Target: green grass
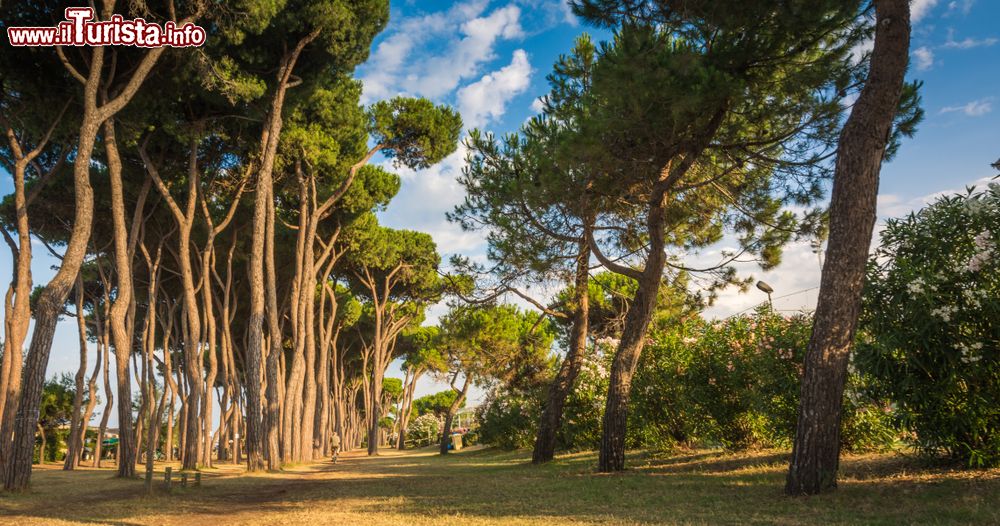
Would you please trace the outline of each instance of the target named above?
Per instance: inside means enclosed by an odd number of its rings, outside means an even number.
[[[297,466],[275,474],[248,475],[232,465],[204,471],[202,488],[178,489],[167,495],[162,489],[162,474],[157,474],[157,494],[145,497],[141,480],[115,480],[109,470],[59,471],[57,465],[37,469],[30,493],[0,496],[0,523],[23,524],[357,524],[491,524],[508,523],[550,525],[590,523],[647,524],[1000,524],[1000,470],[972,471],[931,467],[897,454],[849,456],[843,460],[840,488],[834,493],[810,498],[787,498],[781,492],[788,454],[782,451],[729,455],[713,452],[696,452],[666,457],[637,453],[630,456],[630,470],[623,474],[605,475],[594,473],[595,454],[587,453],[562,456],[549,466],[530,466],[525,452],[467,451],[442,459],[428,450],[400,455],[394,452],[373,459],[350,453],[339,464],[320,463]]]

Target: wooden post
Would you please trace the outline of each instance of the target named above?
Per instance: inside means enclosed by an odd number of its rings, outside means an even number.
[[[165,485],[167,492],[171,491],[172,487],[172,467],[168,466],[165,469]]]
[[[202,473],[199,472],[195,473],[194,487],[200,487],[201,485],[201,474]]]
[[[181,487],[183,488],[187,488],[188,482],[188,474],[183,472],[181,474]]]

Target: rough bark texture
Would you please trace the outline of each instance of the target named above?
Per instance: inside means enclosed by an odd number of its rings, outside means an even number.
[[[4,471],[13,446],[10,438],[14,430],[14,419],[19,407],[22,383],[23,364],[22,349],[28,330],[31,316],[30,297],[32,285],[31,263],[32,253],[25,187],[26,166],[40,154],[46,140],[32,151],[24,154],[12,128],[7,128],[7,134],[11,149],[17,159],[14,166],[14,196],[18,241],[16,247],[8,237],[14,257],[13,281],[6,297],[5,308],[5,331],[4,352],[0,374],[0,438],[0,474]]]
[[[875,42],[868,79],[841,133],[838,149],[830,209],[830,233],[813,330],[805,361],[798,423],[786,488],[789,495],[815,494],[835,488],[839,462],[841,414],[848,360],[860,310],[863,281],[876,215],[879,172],[900,98],[907,65],[910,34],[909,6],[907,0],[877,0]]]
[[[115,349],[117,380],[119,440],[118,477],[130,478],[135,476],[135,467],[137,443],[133,431],[131,379],[128,368],[133,340],[132,324],[127,320],[133,297],[132,260],[129,253],[127,227],[125,223],[125,208],[122,175],[122,165],[117,146],[114,123],[113,119],[108,119],[104,124],[104,139],[111,192],[114,251],[114,266],[117,283],[115,299],[111,306],[110,315],[111,331]]]
[[[87,362],[87,341],[86,320],[84,310],[84,293],[82,276],[78,274],[76,282],[76,313],[80,351],[80,364],[75,377],[75,391],[69,432],[67,438],[67,452],[63,466],[63,470],[74,470],[79,461],[82,450],[83,435],[79,432],[83,426],[82,419],[83,400]]]
[[[630,305],[625,320],[621,338],[612,363],[604,417],[598,469],[602,472],[624,471],[627,416],[632,380],[645,342],[649,324],[655,309],[666,260],[664,249],[664,202],[666,195],[664,188],[650,198],[650,210],[647,215],[647,229],[650,240],[650,249],[645,268],[638,277],[638,289]]]
[[[95,118],[95,111],[92,106],[89,112],[85,109],[73,172],[76,204],[73,228],[60,269],[40,294],[35,311],[35,323],[22,377],[21,399],[14,422],[14,438],[6,468],[5,487],[9,490],[23,491],[30,483],[32,455],[45,375],[56,327],[63,305],[69,294],[84,258],[90,234],[94,203],[93,193],[89,178],[90,160],[99,125],[102,119]]]
[[[554,455],[557,435],[561,426],[563,411],[567,397],[571,392],[581,369],[585,353],[588,334],[589,299],[588,290],[590,254],[589,245],[586,240],[582,240],[579,247],[579,252],[577,256],[575,282],[575,300],[577,307],[574,315],[570,338],[570,346],[557,374],[549,388],[545,405],[541,416],[531,461],[536,464],[552,461]]]
[[[35,315],[35,325],[22,378],[23,388],[14,427],[14,437],[9,459],[5,459],[5,488],[18,491],[26,489],[30,482],[35,426],[38,421],[44,379],[58,318],[67,299],[87,251],[93,218],[94,200],[89,175],[94,144],[101,123],[115,115],[131,101],[166,48],[158,48],[148,51],[117,96],[102,107],[97,105],[97,95],[101,84],[104,61],[104,47],[93,48],[86,77],[73,70],[74,76],[83,83],[83,108],[73,169],[75,200],[75,212],[72,230],[60,268],[39,295]],[[111,13],[106,11],[105,18],[110,18]],[[113,2],[105,6],[113,8]]]
[[[452,387],[458,395],[449,407],[445,416],[440,443],[439,453],[442,455],[448,454],[450,441],[450,437],[453,420],[455,414],[464,402],[469,388],[471,384],[471,379],[467,376],[463,383],[463,387],[459,390]]]
[[[618,348],[612,364],[604,418],[598,469],[602,472],[611,472],[624,470],[627,415],[631,389],[631,384],[645,341],[649,323],[656,304],[658,288],[663,267],[662,261],[654,275],[644,277],[629,309]],[[649,261],[647,271],[656,270],[656,265]]]

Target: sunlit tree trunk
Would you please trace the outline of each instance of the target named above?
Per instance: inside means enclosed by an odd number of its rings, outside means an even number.
[[[836,487],[840,448],[840,427],[848,361],[860,311],[864,278],[875,221],[880,170],[902,92],[908,61],[910,34],[910,14],[908,0],[878,0],[874,2],[876,14],[876,31],[869,76],[840,135],[829,214],[830,230],[813,329],[806,356],[801,389],[799,416],[786,489],[789,495],[816,494]]]
[[[549,388],[545,405],[541,417],[532,456],[532,462],[537,464],[551,461],[554,456],[557,435],[561,426],[565,403],[572,390],[581,369],[585,354],[588,334],[589,304],[588,286],[589,282],[590,250],[588,242],[584,238],[579,245],[576,264],[574,287],[574,301],[576,308],[573,314],[572,327],[569,339],[569,348],[557,374]]]
[[[453,402],[449,406],[445,415],[439,451],[443,455],[448,454],[452,425],[455,414],[464,402],[469,388],[471,384],[471,377],[466,375],[462,386],[460,389],[455,386],[455,378],[452,378],[451,387],[457,396]]]
[[[74,470],[80,459],[82,448],[82,437],[81,433],[83,401],[87,366],[87,341],[86,318],[84,310],[84,292],[82,275],[78,274],[76,282],[76,312],[78,335],[80,350],[80,364],[74,379],[75,383],[74,399],[69,432],[67,436],[67,451],[63,466],[63,470]]]

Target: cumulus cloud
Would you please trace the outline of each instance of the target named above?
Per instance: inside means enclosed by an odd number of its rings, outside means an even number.
[[[929,70],[934,65],[934,53],[928,46],[923,46],[914,50],[912,54],[914,58],[915,65],[918,70],[923,71]]]
[[[914,23],[920,20],[930,13],[930,12],[937,4],[939,0],[911,0],[911,19]]]
[[[488,122],[499,119],[505,113],[507,103],[516,96],[522,93],[529,87],[532,70],[526,51],[518,49],[514,52],[511,63],[499,70],[486,75],[479,80],[460,89],[457,93],[457,105],[467,128],[481,127]]]
[[[387,226],[428,232],[434,239],[442,255],[478,253],[484,250],[485,242],[480,233],[463,231],[460,226],[447,221],[445,214],[463,201],[465,194],[464,190],[457,180],[465,165],[466,147],[461,143],[457,151],[437,164],[425,170],[415,171],[405,167],[396,168],[390,164],[384,167],[399,173],[401,180],[401,190],[384,212],[380,214],[380,221]]]
[[[741,276],[753,275],[755,279],[767,282],[774,290],[774,309],[785,312],[810,311],[815,309],[821,276],[822,251],[818,255],[807,241],[792,243],[785,247],[781,265],[771,271],[761,272],[753,263],[743,263],[736,265]],[[877,213],[880,220],[873,239],[872,248],[878,246],[879,234],[888,218],[901,217],[920,209],[947,195],[964,194],[964,189],[952,188],[910,198],[895,194],[879,194]],[[767,301],[766,296],[752,287],[746,293],[734,289],[728,289],[721,292],[715,304],[706,310],[706,316],[712,318],[722,318],[746,311]],[[697,258],[700,263],[710,263],[719,260],[720,249],[708,252]],[[992,182],[991,176],[974,180],[966,185],[980,187]],[[733,241],[724,239],[719,246]]]
[[[977,117],[985,115],[992,111],[992,103],[993,97],[989,97],[984,99],[974,100],[963,105],[953,106],[946,106],[939,111],[940,114],[954,113],[958,112],[971,117]]]
[[[751,275],[757,280],[764,281],[774,289],[773,302],[775,310],[786,312],[810,311],[815,309],[821,273],[821,259],[808,242],[795,242],[785,247],[781,265],[771,271],[763,272],[753,263],[743,263],[735,265],[741,276]],[[748,291],[742,292],[734,287],[721,291],[714,304],[705,310],[705,316],[709,318],[723,318],[747,311],[767,301],[766,295],[752,286]]]
[[[364,103],[404,93],[436,99],[452,93],[462,81],[473,77],[483,65],[495,58],[495,47],[499,42],[521,38],[524,34],[520,23],[521,11],[518,6],[511,4],[486,13],[489,2],[484,0],[459,3],[446,11],[403,19],[394,26],[386,39],[378,45],[372,57],[363,69]]]

